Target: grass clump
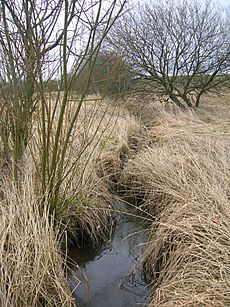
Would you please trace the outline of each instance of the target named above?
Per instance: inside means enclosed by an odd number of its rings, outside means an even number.
[[[150,306],[228,306],[230,302],[230,247],[229,243],[230,229],[230,218],[229,195],[230,191],[229,170],[230,165],[229,156],[229,135],[222,133],[221,125],[216,119],[215,124],[204,122],[202,116],[193,113],[169,112],[162,111],[159,120],[159,124],[151,129],[149,135],[156,142],[152,142],[150,146],[140,151],[134,158],[129,160],[124,169],[122,182],[131,188],[131,193],[141,194],[143,201],[142,206],[152,221],[149,226],[150,240],[143,262],[149,274],[153,289]]]
[[[29,171],[24,176],[20,191],[17,189],[9,178],[3,179],[1,188],[0,225],[0,261],[1,265],[0,272],[0,306],[74,306],[73,300],[67,286],[64,270],[64,259],[60,253],[60,248],[57,242],[59,241],[59,235],[55,233],[47,210],[40,211],[39,201],[34,190],[34,182]]]
[[[3,165],[5,169],[0,178],[1,198],[0,255],[1,259],[0,280],[0,306],[72,306],[73,302],[71,294],[68,288],[65,274],[66,266],[61,250],[65,252],[69,242],[80,246],[89,243],[97,244],[99,240],[104,239],[109,226],[109,220],[112,216],[111,207],[111,196],[103,179],[98,177],[96,166],[98,158],[101,154],[100,141],[108,138],[115,123],[116,116],[105,116],[105,110],[101,105],[100,110],[97,103],[92,101],[87,103],[79,115],[79,119],[72,131],[62,167],[63,172],[59,189],[57,201],[51,211],[49,180],[47,184],[47,190],[42,184],[40,169],[40,150],[41,138],[39,120],[39,110],[34,113],[33,130],[27,147],[20,162],[17,166],[20,176],[17,182],[10,176],[11,170]],[[71,110],[64,115],[62,133],[65,134]],[[49,150],[52,155],[52,144],[55,134],[50,130],[49,139],[50,143]],[[62,146],[62,134],[60,134],[60,146]],[[56,123],[55,117],[53,123],[54,127]]]

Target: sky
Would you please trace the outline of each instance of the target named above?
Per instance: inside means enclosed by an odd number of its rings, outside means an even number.
[[[230,0],[214,0],[214,2],[218,2],[222,5],[227,7],[230,6]],[[136,3],[138,2],[138,0],[134,0],[131,2]],[[139,0],[140,4],[142,1],[143,0]]]
[[[230,4],[230,0],[219,0],[219,1],[222,5],[229,6]]]

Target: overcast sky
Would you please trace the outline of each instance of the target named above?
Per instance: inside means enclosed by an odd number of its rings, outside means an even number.
[[[219,1],[222,5],[229,6],[230,4],[230,0],[219,0]]]
[[[220,3],[221,5],[226,6],[230,6],[230,0],[214,0],[215,3],[215,1]],[[142,1],[143,0],[132,0],[133,3],[135,3],[139,2],[141,5]]]

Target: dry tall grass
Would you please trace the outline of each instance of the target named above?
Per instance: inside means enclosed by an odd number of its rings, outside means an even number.
[[[74,306],[72,298],[67,286],[66,278],[64,272],[64,259],[62,258],[58,244],[58,235],[54,231],[46,210],[41,211],[39,205],[39,201],[34,190],[34,183],[29,169],[25,174],[20,191],[16,189],[9,178],[2,179],[0,210],[0,261],[1,265],[0,270],[0,305],[5,307],[16,306]]]
[[[230,249],[229,245],[230,227],[229,190],[229,142],[230,124],[226,115],[229,109],[227,102],[216,112],[215,104],[210,104],[196,112],[181,112],[173,107],[166,111],[155,105],[148,107],[148,120],[152,115],[150,128],[143,128],[139,122],[125,110],[90,100],[84,104],[77,123],[72,132],[64,163],[65,176],[60,191],[60,203],[57,208],[59,217],[68,233],[70,238],[80,245],[85,239],[97,243],[105,234],[111,214],[111,195],[108,188],[116,181],[129,187],[131,195],[140,194],[144,201],[144,208],[152,220],[150,242],[144,261],[147,268],[156,276],[151,306],[230,306]],[[60,237],[54,233],[53,226],[49,219],[45,203],[41,205],[39,197],[39,177],[37,172],[39,160],[38,143],[39,145],[39,114],[35,114],[32,136],[20,168],[23,174],[19,191],[13,184],[9,176],[1,176],[0,277],[0,305],[5,306],[71,306],[73,303],[66,284],[63,261],[59,248]],[[72,116],[73,101],[66,113],[66,124]],[[62,133],[66,133],[64,123]]]
[[[114,167],[116,163],[120,164],[120,155],[122,151],[130,150],[129,139],[140,130],[140,124],[124,109],[110,105],[108,101],[101,100],[96,97],[89,97],[83,104],[78,120],[72,132],[64,163],[65,177],[62,183],[60,194],[60,204],[57,209],[58,215],[64,223],[68,232],[70,240],[77,244],[81,245],[85,240],[89,240],[93,243],[97,244],[100,239],[105,237],[106,231],[109,227],[109,220],[112,215],[112,206],[113,198],[109,190],[109,185],[110,179],[116,172],[121,170],[121,166]],[[74,97],[65,113],[65,123],[68,123],[72,115],[71,109],[75,107]],[[36,146],[33,146],[34,156],[36,156]],[[65,126],[64,124],[62,133],[65,134]],[[105,171],[105,165],[110,166]]]
[[[64,232],[68,234],[68,242],[74,241],[75,244],[81,245],[87,240],[94,243],[105,237],[112,214],[111,207],[111,196],[108,190],[105,178],[99,178],[97,166],[101,156],[107,157],[113,152],[115,156],[126,140],[126,121],[132,126],[128,113],[123,110],[121,117],[118,109],[90,98],[83,106],[77,123],[72,132],[64,163],[64,179],[61,186],[59,201],[55,214],[59,221],[50,219],[48,210],[49,204],[41,200],[39,172],[40,155],[39,150],[40,138],[39,109],[34,115],[33,129],[29,143],[20,166],[21,179],[18,188],[13,184],[13,180],[6,171],[1,173],[0,182],[1,195],[0,220],[0,305],[5,307],[12,306],[73,306],[73,301],[66,282],[64,260],[60,251],[60,241],[66,239]],[[63,136],[66,132],[66,127],[72,115],[71,108],[75,107],[74,100],[65,114],[65,120],[62,131]],[[48,97],[50,106],[52,109],[52,98]],[[55,138],[51,136],[51,142]],[[5,168],[3,163],[1,169]],[[48,149],[52,151],[52,146]]]
[[[144,207],[152,221],[150,229],[151,234],[149,245],[144,261],[153,276],[153,293],[150,306],[230,306],[230,206],[229,202],[230,188],[229,172],[230,164],[230,139],[229,130],[230,126],[225,115],[226,122],[221,121],[213,114],[212,121],[207,122],[203,116],[208,114],[201,110],[199,114],[192,112],[182,113],[174,108],[173,112],[159,111],[158,124],[148,132],[151,146],[139,152],[134,159],[130,159],[125,167],[123,175],[123,182],[130,187],[132,193],[140,193],[144,199]],[[224,113],[229,110],[229,106],[225,106]]]

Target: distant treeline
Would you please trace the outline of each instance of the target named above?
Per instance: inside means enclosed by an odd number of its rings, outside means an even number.
[[[100,94],[103,96],[121,96],[125,94],[130,91],[133,87],[135,82],[134,73],[132,70],[131,66],[127,64],[123,58],[119,55],[113,52],[102,52],[98,54],[93,67],[92,73],[90,73],[90,69],[89,64],[85,66],[78,75],[73,76],[69,73],[69,79],[72,79],[73,85],[72,90],[76,91],[76,93],[82,94],[86,90],[86,94]],[[52,91],[59,91],[63,89],[63,82],[57,79],[55,80],[50,80],[48,83],[48,89]],[[87,81],[90,74],[91,74],[91,81],[89,85]],[[87,89],[85,88],[87,83]]]

